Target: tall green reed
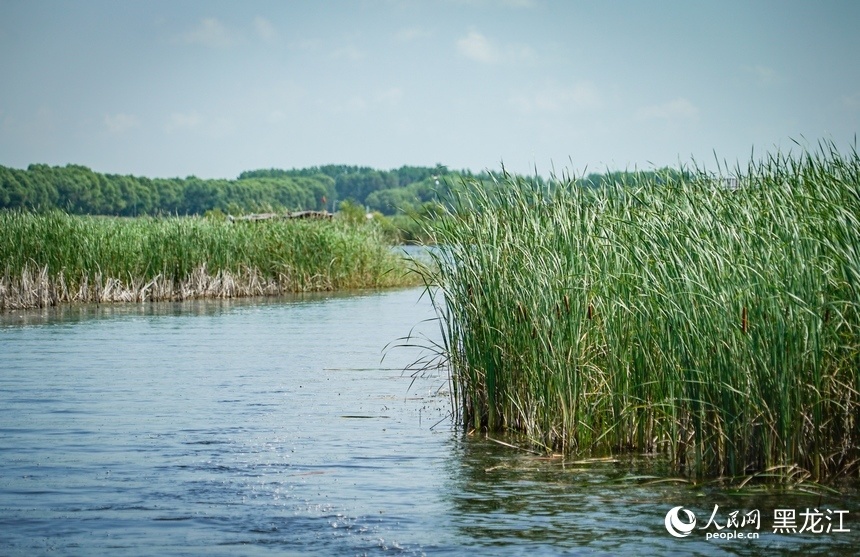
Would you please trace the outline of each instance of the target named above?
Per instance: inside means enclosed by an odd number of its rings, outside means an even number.
[[[693,475],[714,476],[801,469],[818,479],[856,471],[860,462],[860,234],[860,161],[855,150],[844,158],[830,145],[795,158],[776,154],[738,171],[740,188],[728,189],[723,181],[699,169],[656,176],[624,174],[611,186],[599,189],[582,188],[576,178],[557,178],[545,187],[506,174],[493,189],[466,182],[455,195],[451,212],[435,226],[435,241],[446,248],[437,255],[437,266],[424,280],[440,288],[433,294],[443,331],[444,355],[451,366],[454,403],[465,426],[490,431],[509,429],[522,432],[538,447],[584,454],[603,454],[620,451],[659,451],[667,453],[678,468]]]
[[[197,297],[212,295],[247,295],[297,291],[380,287],[414,283],[415,279],[408,276],[401,260],[393,255],[378,230],[368,226],[356,226],[330,221],[271,221],[252,223],[222,221],[192,217],[172,218],[141,218],[79,217],[57,212],[43,214],[9,211],[0,213],[0,272],[3,276],[0,300],[1,307],[21,307],[29,299],[40,305],[47,303],[43,296],[21,291],[42,288],[53,293],[60,286],[65,295],[51,296],[49,302],[99,299],[100,295],[88,293],[96,284],[103,288],[111,280],[117,297],[130,290],[132,299],[151,299]]]

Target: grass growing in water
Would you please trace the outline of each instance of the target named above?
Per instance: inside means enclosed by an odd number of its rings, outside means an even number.
[[[261,295],[303,291],[397,286],[416,282],[399,258],[393,255],[375,228],[328,221],[279,220],[254,223],[239,223],[191,217],[163,218],[136,218],[80,217],[61,213],[37,214],[13,211],[0,214],[0,309],[39,307],[74,301],[132,301]]]
[[[860,161],[855,150],[848,158],[829,146],[797,158],[778,155],[750,165],[734,190],[700,171],[647,178],[634,175],[608,189],[582,189],[574,178],[555,179],[547,189],[507,176],[493,194],[469,182],[456,198],[456,209],[435,228],[436,242],[447,249],[437,253],[437,269],[426,276],[443,329],[444,355],[450,365],[455,406],[465,426],[486,431],[511,430],[523,432],[537,447],[586,455],[602,455],[618,451],[665,452],[680,470],[694,476],[739,476],[754,473],[811,477],[820,480],[857,472],[860,453]]]

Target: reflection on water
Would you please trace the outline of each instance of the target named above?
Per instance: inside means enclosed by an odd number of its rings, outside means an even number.
[[[766,492],[741,495],[669,483],[645,484],[642,476],[666,476],[659,461],[640,458],[612,461],[568,462],[518,452],[478,436],[464,436],[450,425],[446,380],[436,372],[413,377],[400,371],[421,355],[412,348],[393,349],[382,358],[383,346],[412,332],[432,339],[437,332],[429,302],[414,289],[377,293],[309,295],[279,299],[66,307],[34,312],[12,312],[0,319],[0,555],[257,554],[460,554],[471,547],[478,554],[694,554],[772,555],[794,548],[808,554],[854,555],[860,529],[857,489],[829,496]],[[667,510],[682,504],[705,523],[716,505],[724,522],[730,510],[762,509],[761,539],[705,541],[703,531],[682,540],[670,537],[663,524]],[[773,509],[817,507],[849,510],[846,534],[772,534]]]
[[[850,522],[856,526],[860,494],[856,487],[844,486],[842,495],[768,490],[733,492],[711,486],[695,487],[678,480],[668,481],[668,463],[658,458],[635,457],[573,461],[518,453],[485,439],[468,439],[458,445],[458,454],[448,463],[452,486],[446,493],[452,504],[450,512],[454,526],[467,543],[493,549],[492,553],[517,554],[525,547],[576,554],[581,553],[610,555],[665,554],[702,555],[726,554],[743,555],[772,555],[799,550],[808,555],[857,555],[858,532],[809,534],[774,534],[773,509],[795,509],[801,525],[800,513],[809,509],[850,509]],[[722,539],[706,540],[706,533],[728,532],[726,525],[735,510],[741,517],[755,509],[760,511],[760,537],[755,540]],[[697,529],[686,539],[675,539],[666,532],[664,521],[667,511],[680,504],[694,512],[698,519]],[[707,526],[716,506],[715,525]],[[755,532],[752,527],[737,529],[742,532]]]
[[[138,317],[215,315],[237,309],[270,304],[291,304],[316,301],[321,302],[343,298],[352,298],[370,294],[370,291],[342,291],[338,292],[315,292],[288,294],[276,297],[215,299],[200,299],[177,302],[168,301],[136,303],[84,304],[54,306],[40,309],[17,310],[0,313],[0,327],[36,326],[49,324],[55,326],[60,323],[73,323],[85,320]]]

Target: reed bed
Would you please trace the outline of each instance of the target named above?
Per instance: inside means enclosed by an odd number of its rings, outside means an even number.
[[[101,302],[177,300],[207,297],[231,297],[279,294],[289,292],[398,286],[415,282],[401,259],[393,255],[375,228],[328,221],[271,221],[256,223],[236,223],[193,217],[139,218],[78,217],[58,212],[43,214],[9,211],[0,214],[0,310],[48,306],[72,302]]]
[[[700,170],[651,175],[627,174],[611,188],[583,188],[577,179],[563,176],[542,187],[505,174],[493,190],[465,182],[450,212],[434,229],[437,265],[424,276],[440,319],[443,335],[442,353],[450,367],[454,404],[463,426],[485,431],[517,431],[539,449],[595,457],[620,452],[665,453],[679,472],[696,477],[740,477],[752,475],[823,480],[857,473],[860,454],[860,164],[856,150],[845,158],[829,145],[798,156],[771,155],[741,171],[736,189]]]

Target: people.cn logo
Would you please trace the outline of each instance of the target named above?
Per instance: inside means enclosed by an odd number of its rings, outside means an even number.
[[[683,508],[683,506],[677,506],[668,511],[665,518],[665,526],[667,530],[672,536],[680,538],[688,536],[692,532],[696,525],[696,517],[692,512]],[[684,522],[680,519],[679,514],[682,510],[686,515],[688,522]]]

